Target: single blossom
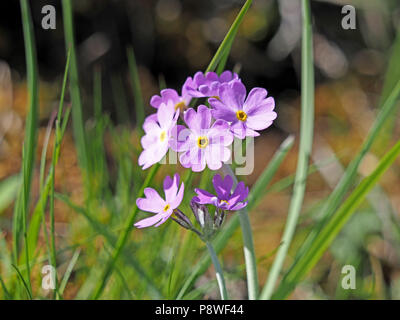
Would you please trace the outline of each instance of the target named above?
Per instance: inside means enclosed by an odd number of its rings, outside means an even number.
[[[189,78],[190,80],[184,86],[184,87],[189,95],[199,98],[204,97],[217,97],[219,88],[221,84],[230,82],[234,80],[240,81],[240,80],[237,74],[230,71],[226,70],[219,76],[214,72],[207,72],[204,76],[203,72],[198,72],[194,75],[193,80]]]
[[[160,91],[160,96],[156,95],[152,96],[150,100],[150,105],[153,107],[158,109],[161,104],[163,103],[167,104],[171,100],[175,107],[175,109],[185,110],[193,97],[188,93],[187,86],[193,86],[193,80],[189,76],[182,87],[181,94],[180,96],[177,91],[173,89],[164,89]]]
[[[188,128],[182,125],[177,125],[173,131],[173,139],[171,139],[171,148],[177,152],[182,152],[179,157],[180,163],[186,168],[190,168],[196,172],[203,171],[207,165],[212,170],[217,170],[221,168],[222,164],[230,159],[231,153],[229,147],[233,141],[233,136],[230,131],[229,124],[223,120],[218,120],[211,124],[212,121],[211,110],[203,105],[199,105],[197,112],[192,108],[188,109],[184,114],[184,120]]]
[[[231,123],[231,129],[235,136],[242,139],[248,136],[259,136],[258,130],[263,130],[269,127],[277,116],[276,112],[274,112],[275,103],[272,97],[267,97],[267,90],[260,88],[253,88],[246,97],[246,87],[239,81],[234,81],[228,84],[222,84],[219,89],[218,98],[210,98],[209,102],[212,109],[212,114],[215,119],[223,119]]]
[[[147,117],[143,125],[143,128],[145,132],[145,136],[142,137],[141,142],[143,149],[144,149],[140,155],[138,161],[143,170],[148,168],[162,159],[167,152],[170,145],[171,133],[172,129],[176,124],[179,114],[179,110],[175,110],[174,105],[172,101],[168,101],[168,103],[161,103],[156,113]]]
[[[151,188],[145,188],[144,191],[145,198],[137,198],[136,203],[139,209],[147,212],[156,213],[154,216],[141,220],[134,225],[138,228],[142,228],[155,225],[157,227],[166,221],[173,213],[175,209],[179,206],[182,201],[184,193],[184,182],[179,188],[179,182],[180,178],[178,174],[175,174],[173,179],[168,176],[164,179],[163,186],[165,197],[165,201],[157,192],[157,191]]]
[[[236,187],[236,189],[232,192],[233,181],[232,177],[228,174],[223,180],[219,174],[218,174],[213,176],[213,184],[216,194],[216,195],[210,193],[205,190],[200,189],[196,188],[195,191],[197,194],[197,196],[193,197],[192,201],[201,204],[211,204],[223,210],[233,211],[243,209],[248,203],[244,201],[247,197],[249,193],[249,188],[245,186],[244,182],[239,182]]]

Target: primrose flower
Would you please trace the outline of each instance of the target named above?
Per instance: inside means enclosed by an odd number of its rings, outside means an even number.
[[[235,136],[242,139],[248,136],[260,136],[256,130],[262,130],[269,127],[277,116],[276,112],[273,111],[275,104],[273,97],[267,97],[267,90],[260,88],[252,88],[246,99],[246,87],[239,81],[234,81],[229,84],[222,84],[219,89],[218,98],[210,98],[209,102],[212,109],[212,114],[215,119],[223,119],[231,123],[231,129]]]
[[[200,71],[195,74],[193,78],[189,78],[190,80],[184,86],[184,87],[189,95],[199,98],[204,97],[218,97],[218,89],[222,83],[228,83],[234,80],[240,81],[240,80],[237,74],[230,71],[226,70],[219,76],[214,72],[207,72],[205,75]]]
[[[162,159],[167,152],[170,145],[171,131],[176,124],[179,114],[179,110],[176,111],[173,103],[170,99],[169,102],[160,104],[156,114],[153,114],[147,117],[143,125],[143,128],[146,134],[142,137],[141,142],[143,149],[144,149],[140,155],[138,161],[143,170],[148,168]]]
[[[249,188],[245,186],[244,182],[239,182],[234,191],[232,192],[233,181],[232,177],[228,174],[223,180],[219,174],[218,174],[213,176],[213,184],[215,191],[217,195],[216,196],[204,190],[196,188],[195,191],[197,194],[197,196],[193,197],[192,201],[201,204],[211,204],[222,210],[233,211],[239,210],[243,208],[248,204],[244,201],[247,197],[249,193]]]
[[[203,171],[207,165],[212,170],[217,170],[221,168],[222,164],[230,159],[231,153],[228,147],[233,141],[233,136],[229,128],[229,124],[223,120],[217,120],[211,125],[212,118],[210,109],[203,105],[199,105],[197,112],[191,108],[184,113],[184,120],[189,129],[182,125],[177,125],[173,132],[173,138],[171,141],[171,147],[174,151],[183,153],[179,156],[180,163],[186,168],[190,168],[196,172]]]
[[[156,215],[142,220],[133,225],[138,228],[142,228],[155,225],[157,227],[166,221],[173,213],[175,209],[179,206],[182,201],[184,193],[184,185],[183,181],[178,191],[180,177],[176,173],[173,178],[166,176],[163,183],[163,187],[165,196],[165,200],[161,198],[157,191],[151,188],[145,188],[144,191],[145,198],[139,198],[135,201],[140,210],[155,213]]]
[[[174,104],[175,110],[179,109],[182,110],[186,109],[190,102],[193,97],[187,92],[186,86],[192,86],[193,82],[192,78],[188,77],[184,84],[182,88],[182,93],[180,97],[176,90],[172,89],[165,89],[161,90],[160,95],[161,96],[155,95],[150,99],[150,105],[153,107],[158,109],[161,104],[163,103],[167,104],[170,100]]]

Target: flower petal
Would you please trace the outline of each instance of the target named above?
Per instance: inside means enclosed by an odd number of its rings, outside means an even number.
[[[237,120],[236,115],[236,109],[226,105],[223,103],[218,99],[214,98],[211,98],[207,100],[212,108],[212,115],[214,119],[222,119],[230,122],[235,121]]]
[[[221,84],[219,91],[219,97],[222,102],[227,106],[234,110],[241,110],[246,96],[246,89],[244,85],[238,80],[234,80],[234,81],[228,84],[228,83]]]
[[[164,206],[165,208],[166,203],[160,196],[157,192],[157,191],[152,188],[145,188],[144,191],[145,198],[139,198],[135,201],[137,205],[140,210],[154,213],[158,213],[163,210]]]
[[[140,228],[148,227],[153,225],[160,221],[163,217],[163,215],[161,214],[157,214],[155,215],[145,219],[141,220],[134,224],[135,227]]]
[[[170,202],[171,206],[171,209],[176,209],[181,203],[183,199],[184,193],[184,184],[182,181],[182,183],[177,194],[176,194],[174,199]]]
[[[194,190],[197,194],[197,196],[193,197],[193,199],[192,200],[200,204],[214,204],[216,196],[203,189],[195,188]]]

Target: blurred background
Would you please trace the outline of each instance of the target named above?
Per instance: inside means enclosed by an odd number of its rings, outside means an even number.
[[[153,112],[147,101],[164,85],[179,90],[186,77],[205,69],[243,3],[238,0],[133,0],[73,0],[76,43],[85,123],[89,128],[93,122],[93,72],[101,69],[103,92],[103,109],[115,126],[133,129],[127,137],[139,151],[138,135],[134,133],[135,121],[135,102],[128,69],[127,47],[134,48],[147,115]],[[396,0],[321,0],[312,2],[316,83],[316,109],[315,134],[312,161],[321,167],[310,175],[301,221],[293,248],[294,252],[318,215],[318,209],[339,179],[343,170],[360,146],[375,118],[390,56],[400,21],[400,3]],[[353,298],[400,299],[400,229],[396,229],[400,206],[400,168],[398,160],[371,196],[371,205],[361,209],[352,219],[305,283],[296,290],[291,298]],[[255,181],[283,140],[290,134],[294,134],[298,143],[300,108],[300,54],[301,14],[300,1],[286,0],[255,0],[245,18],[233,45],[227,68],[237,70],[248,89],[257,86],[266,88],[275,99],[278,117],[273,126],[256,139],[255,173],[243,179],[250,185]],[[23,35],[18,1],[0,1],[0,181],[8,180],[20,171],[27,95]],[[30,2],[36,37],[40,79],[40,122],[38,163],[47,125],[52,113],[57,108],[65,62],[64,33],[60,1],[36,0]],[[268,194],[251,214],[257,254],[260,260],[260,279],[264,282],[285,223],[291,189],[281,181],[295,173],[297,154],[295,146],[281,168]],[[67,130],[56,175],[56,189],[71,196],[78,203],[82,202],[82,182],[71,130]],[[361,165],[360,176],[366,175],[374,169],[378,159],[400,135],[399,117],[394,115],[392,123]],[[74,216],[65,204],[56,201],[56,228],[60,243],[74,240],[68,227]],[[4,239],[8,239],[11,223],[13,190],[8,183],[9,190],[0,208],[0,224]],[[341,269],[346,264],[356,265],[360,284],[354,292],[348,292],[340,289]],[[41,28],[42,7],[48,4],[55,5],[58,22],[54,31]],[[340,12],[346,3],[356,7],[357,21],[355,30],[344,30],[341,25],[344,15]],[[239,234],[224,253],[228,269],[242,259]],[[233,283],[237,288],[234,298],[244,298],[246,284],[239,278]],[[106,154],[113,154],[112,142],[105,136]],[[38,198],[37,182],[33,181],[33,200]],[[78,285],[68,287],[71,297],[75,296]],[[108,169],[113,180],[113,162],[109,158]]]

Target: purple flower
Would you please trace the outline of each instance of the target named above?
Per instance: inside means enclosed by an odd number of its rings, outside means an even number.
[[[168,176],[164,179],[163,188],[164,188],[165,200],[161,198],[157,191],[151,188],[145,188],[144,191],[145,198],[139,198],[135,201],[140,210],[149,212],[156,213],[154,216],[141,220],[134,225],[135,227],[140,228],[148,227],[154,225],[157,227],[166,221],[172,214],[174,210],[179,206],[182,201],[184,193],[184,185],[183,181],[178,191],[180,177],[176,173],[172,179]]]
[[[160,96],[156,95],[152,96],[150,103],[151,106],[158,109],[162,102],[166,104],[170,101],[174,104],[175,110],[179,109],[182,110],[186,109],[190,102],[193,97],[187,92],[186,86],[193,86],[193,80],[189,76],[182,87],[182,93],[180,97],[176,90],[172,89],[164,89],[160,91]]]
[[[153,114],[147,117],[143,125],[143,128],[146,134],[142,137],[141,142],[143,150],[139,157],[138,162],[140,166],[143,166],[143,170],[160,161],[164,157],[168,150],[170,143],[172,129],[176,124],[179,114],[179,110],[175,110],[173,103],[170,100],[167,104],[163,103],[160,104],[156,114]]]
[[[217,170],[221,168],[222,164],[230,159],[231,153],[228,147],[233,141],[233,136],[229,128],[229,124],[223,120],[218,120],[211,125],[212,118],[210,109],[203,105],[199,105],[197,112],[191,108],[184,113],[184,120],[189,129],[179,124],[173,131],[173,137],[171,147],[174,151],[182,152],[179,158],[181,164],[186,168],[190,168],[196,172],[204,170],[206,165],[212,170]]]
[[[213,185],[216,192],[217,196],[214,195],[204,190],[196,188],[195,191],[198,194],[191,200],[200,204],[211,204],[223,210],[233,211],[243,209],[247,204],[247,202],[243,202],[247,197],[249,192],[249,188],[245,186],[244,182],[239,182],[235,190],[231,192],[233,184],[233,178],[229,175],[225,176],[223,180],[219,174],[213,176]]]
[[[270,126],[277,115],[274,111],[275,103],[272,97],[267,97],[267,90],[260,88],[252,88],[246,99],[246,87],[239,81],[234,81],[229,84],[222,84],[219,89],[219,93],[218,98],[210,98],[209,102],[212,108],[212,114],[215,119],[223,119],[231,123],[231,129],[235,136],[242,139],[248,136],[260,136],[256,130],[263,130]]]
[[[200,98],[201,97],[217,97],[219,88],[222,83],[228,83],[233,80],[240,81],[237,74],[227,70],[223,72],[220,76],[214,72],[209,72],[205,75],[200,71],[195,74],[193,78],[188,78],[192,81],[188,81],[184,86],[188,94],[194,97]]]

